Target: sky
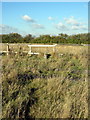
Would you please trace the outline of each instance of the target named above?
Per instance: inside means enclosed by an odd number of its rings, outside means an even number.
[[[2,2],[2,22],[0,19],[0,32],[2,28],[2,33],[5,34],[14,32],[23,35],[31,34],[35,36],[38,36],[44,34],[57,35],[61,33],[71,34],[86,33],[88,32],[88,2]],[[0,5],[1,7],[1,3]]]
[[[89,2],[89,0],[0,0],[3,2]]]

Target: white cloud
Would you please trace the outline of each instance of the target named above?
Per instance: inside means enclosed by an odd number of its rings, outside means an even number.
[[[60,22],[54,26],[56,27],[56,28],[60,30],[67,30],[68,29],[67,26]]]
[[[35,20],[33,20],[30,16],[26,15],[25,15],[21,17],[23,18],[22,19],[28,22],[35,22]]]
[[[32,24],[32,27],[36,29],[44,29],[44,26],[40,24]]]
[[[49,20],[54,20],[53,17],[49,16],[48,19]]]
[[[78,19],[78,20],[74,18],[74,16],[69,17],[71,18],[64,18],[64,19],[67,24],[67,25],[71,25],[69,26],[71,30],[88,30],[88,28],[85,23],[84,23]]]
[[[72,16],[69,18],[64,18],[64,19],[67,24],[76,25],[78,26],[80,23]]]
[[[4,24],[0,24],[0,34],[5,34],[14,33],[18,33],[24,35],[26,34],[26,32],[18,29],[19,28],[12,27]]]
[[[74,25],[70,28],[73,30],[89,30],[87,29],[89,28],[84,25],[80,25],[78,26]]]
[[[1,24],[0,25],[0,33],[7,34],[13,32],[18,32],[19,30],[18,29],[7,25]]]

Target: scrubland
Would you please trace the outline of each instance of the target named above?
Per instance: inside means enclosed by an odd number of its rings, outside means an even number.
[[[56,53],[52,53],[52,55],[47,59],[44,58],[41,54],[37,56],[37,55],[30,56],[21,54],[22,55],[16,54],[18,55],[7,55],[9,56],[3,55],[2,58],[2,67],[1,71],[2,75],[2,96],[3,94],[2,101],[2,118],[11,118],[15,120],[18,118],[26,118],[24,119],[31,118],[79,118],[83,119],[84,118],[88,118],[88,50],[87,46],[57,46]],[[40,50],[43,51],[44,53],[44,50]]]

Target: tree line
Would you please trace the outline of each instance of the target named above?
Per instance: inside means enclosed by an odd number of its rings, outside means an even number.
[[[89,33],[83,33],[74,35],[70,35],[64,34],[61,33],[56,36],[45,35],[41,35],[38,37],[33,36],[30,34],[27,35],[23,37],[23,36],[17,33],[12,33],[8,34],[4,34],[0,35],[1,42],[4,43],[45,43],[43,44],[47,43],[51,44],[49,43],[54,43],[61,44],[59,43],[66,44],[81,44],[81,43],[85,44],[89,44],[89,39],[88,41],[89,37]]]

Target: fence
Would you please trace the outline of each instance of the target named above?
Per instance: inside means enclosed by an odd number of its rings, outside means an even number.
[[[39,54],[39,52],[32,52],[32,48],[34,47],[38,48],[37,47],[41,48],[40,47],[42,48],[43,46],[44,48],[51,47],[53,48],[53,52],[57,51],[56,50],[56,46],[57,44],[53,45],[28,45],[28,46],[30,49],[28,53],[29,54]],[[47,52],[48,52],[48,51],[47,50]]]
[[[17,51],[21,51],[23,53],[27,53],[29,55],[35,54],[39,54],[41,52],[39,51],[40,52],[34,52],[32,48],[36,48],[36,51],[37,51],[37,48],[51,48],[52,47],[53,48],[52,51],[53,52],[57,51],[56,50],[56,45],[58,44],[50,45],[41,45],[43,44],[37,45],[30,45],[26,44],[26,45],[28,48],[26,52],[24,48],[24,51],[22,48],[23,48],[26,46],[22,44],[7,44],[9,43],[3,45],[6,45],[4,46],[4,50],[2,50],[1,49],[0,54],[5,53],[8,55],[11,53],[16,53],[14,54],[20,53]],[[14,46],[15,49],[14,50],[12,46]],[[50,52],[48,51],[46,52],[48,53]],[[45,51],[43,51],[44,52],[45,54]],[[15,50],[16,48],[16,52]]]

